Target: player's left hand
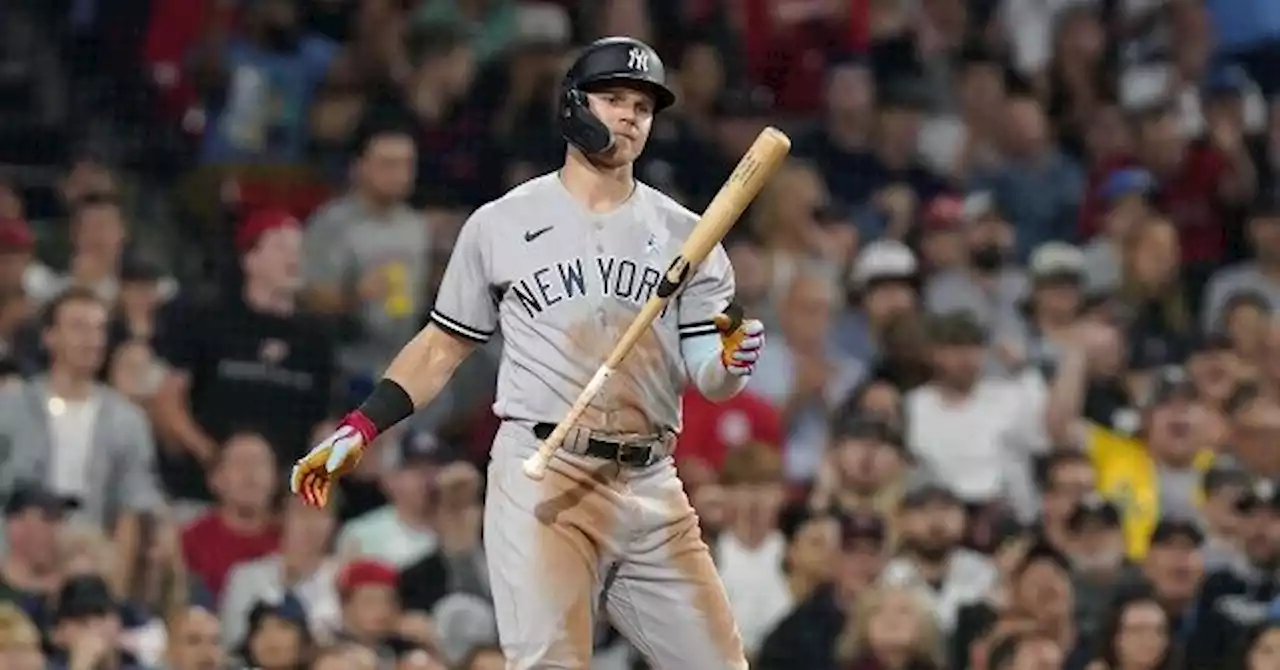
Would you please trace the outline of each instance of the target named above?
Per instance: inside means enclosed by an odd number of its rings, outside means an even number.
[[[726,312],[712,317],[720,333],[722,348],[722,363],[728,372],[736,376],[746,376],[751,374],[763,348],[765,340],[763,323],[758,320],[742,318],[741,308],[736,305],[730,305]]]

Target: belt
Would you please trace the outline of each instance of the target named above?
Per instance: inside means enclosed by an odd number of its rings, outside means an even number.
[[[578,439],[566,439],[564,446],[570,452],[594,458],[616,462],[624,466],[636,468],[647,467],[656,463],[667,455],[667,450],[659,448],[664,445],[662,438],[642,438],[628,441],[614,440],[591,436],[590,431],[580,430]],[[538,439],[544,440],[555,430],[556,424],[539,422],[533,426],[533,432]]]

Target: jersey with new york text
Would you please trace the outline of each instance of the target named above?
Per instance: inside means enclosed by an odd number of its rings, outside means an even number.
[[[494,409],[500,419],[553,423],[561,420],[643,305],[655,294],[665,272],[699,218],[661,192],[641,183],[621,206],[609,213],[595,214],[570,195],[555,172],[531,180],[475,211],[462,227],[429,318],[436,326],[459,337],[485,343],[500,328],[504,344]],[[627,433],[680,429],[680,397],[688,378],[681,352],[681,338],[714,335],[713,316],[725,310],[734,294],[733,271],[723,247],[718,245],[685,284],[597,396],[580,423],[597,431]]]

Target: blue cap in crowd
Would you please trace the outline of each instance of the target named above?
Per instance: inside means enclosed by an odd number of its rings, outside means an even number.
[[[1242,67],[1231,65],[1211,70],[1202,82],[1201,95],[1202,99],[1209,100],[1239,97],[1247,91],[1254,83]]]
[[[1122,197],[1134,194],[1149,196],[1154,189],[1155,183],[1154,177],[1146,170],[1139,168],[1126,168],[1111,172],[1106,178],[1100,190],[1101,197],[1108,202],[1113,202]]]

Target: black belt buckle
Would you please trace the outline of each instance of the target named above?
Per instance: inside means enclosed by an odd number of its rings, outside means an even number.
[[[621,444],[609,444],[614,452],[612,460],[623,466],[641,468],[651,465],[653,461],[653,447],[647,445]]]

